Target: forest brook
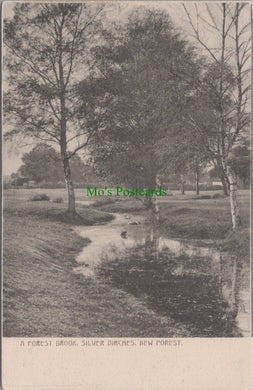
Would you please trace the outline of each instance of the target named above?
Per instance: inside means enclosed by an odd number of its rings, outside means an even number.
[[[5,193],[5,224],[4,261],[5,275],[4,287],[5,299],[4,331],[6,336],[21,334],[25,336],[71,336],[94,337],[100,335],[107,337],[166,337],[205,336],[214,337],[249,336],[249,293],[247,289],[249,274],[249,266],[245,244],[249,238],[247,228],[237,241],[237,253],[233,246],[235,239],[226,234],[226,220],[230,218],[228,199],[202,200],[193,200],[191,193],[185,199],[175,194],[159,204],[162,211],[173,221],[173,212],[183,210],[188,217],[184,217],[185,232],[180,234],[177,227],[165,230],[162,222],[158,229],[153,224],[149,214],[138,200],[103,201],[91,203],[88,197],[83,201],[83,190],[77,190],[78,213],[87,217],[86,226],[72,226],[59,219],[65,206],[46,202],[36,202],[36,209],[28,197],[31,190],[12,190]],[[201,238],[198,231],[192,226],[187,227],[190,212],[196,213],[196,206],[199,211],[199,219],[207,207],[212,209],[207,234],[203,228]],[[239,198],[245,225],[248,219],[247,211],[248,191],[242,191]],[[224,233],[223,239],[217,237],[212,230],[215,223]],[[16,233],[22,246],[9,244]],[[20,259],[19,252],[27,253],[17,269],[15,262]],[[51,239],[57,223],[59,233]],[[9,225],[16,220],[15,230]],[[64,195],[64,190],[57,190],[59,194]],[[52,310],[57,312],[57,316],[52,316]],[[188,214],[184,211],[187,202]],[[18,293],[19,299],[12,299]],[[220,216],[220,222],[217,218],[217,211]]]

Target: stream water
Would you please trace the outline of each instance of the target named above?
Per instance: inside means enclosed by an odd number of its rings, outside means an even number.
[[[236,260],[210,246],[202,246],[185,240],[169,239],[156,232],[153,226],[145,223],[141,216],[114,213],[114,220],[105,225],[79,226],[75,228],[76,234],[88,238],[92,241],[79,254],[76,259],[78,266],[74,268],[74,273],[81,273],[86,277],[97,278],[97,268],[105,258],[112,261],[123,254],[129,249],[133,250],[139,246],[150,247],[151,244],[158,255],[166,250],[170,251],[178,260],[169,266],[169,279],[162,284],[157,281],[157,288],[143,290],[143,295],[148,296],[151,307],[163,315],[172,315],[180,321],[190,324],[193,328],[198,325],[206,329],[195,330],[195,336],[228,336],[232,335],[250,337],[250,297],[249,280],[246,280]],[[216,326],[220,329],[216,333],[215,317],[222,318],[222,325]],[[125,280],[122,279],[122,287]],[[225,328],[230,330],[225,332]]]

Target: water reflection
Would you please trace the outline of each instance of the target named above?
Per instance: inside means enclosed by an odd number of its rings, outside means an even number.
[[[189,327],[192,336],[207,336],[211,337],[226,336],[250,336],[249,293],[246,289],[242,290],[242,266],[238,259],[233,258],[210,247],[198,246],[188,242],[163,237],[154,226],[143,224],[140,218],[116,214],[114,221],[107,225],[75,228],[78,234],[91,239],[91,244],[84,248],[76,260],[81,265],[74,270],[88,277],[95,277],[97,272],[115,285],[143,299],[153,310],[162,315],[170,316]],[[126,232],[124,238],[121,232]]]

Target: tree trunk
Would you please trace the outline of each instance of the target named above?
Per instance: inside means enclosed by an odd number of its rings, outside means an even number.
[[[145,241],[145,245],[148,246],[152,244],[154,236],[153,228],[151,224],[150,231],[149,228],[146,232]]]
[[[75,213],[75,197],[74,188],[71,176],[71,172],[68,158],[64,157],[63,160],[64,174],[66,186],[68,193],[68,211],[72,213]]]
[[[223,194],[226,196],[230,195],[229,194],[229,181],[227,175],[226,176],[227,165],[221,158],[217,158],[217,160],[215,166],[218,172],[220,180],[221,180],[223,188]]]
[[[199,168],[197,163],[196,166],[196,195],[199,195]]]
[[[152,201],[151,197],[143,197],[145,198],[141,199],[143,203],[143,204],[147,209],[151,209],[152,207]]]
[[[155,196],[154,195],[151,199],[152,209],[153,219],[155,223],[158,222],[159,222],[159,209],[157,201],[157,197]]]
[[[184,195],[185,193],[185,181],[183,173],[181,176],[180,174],[180,186],[181,194]]]
[[[155,223],[159,222],[159,209],[157,200],[157,196],[155,195],[156,196],[152,197],[152,206],[153,218]],[[155,178],[155,186],[158,191],[161,186],[161,181],[158,175],[156,175]]]
[[[223,173],[220,175],[221,183],[222,181],[223,190],[223,194],[226,196],[230,195],[229,194],[229,190],[228,181],[227,181],[225,176]]]
[[[65,180],[68,193],[68,212],[75,214],[75,197],[73,184],[71,176],[71,172],[69,163],[69,159],[67,155],[67,139],[66,135],[67,129],[66,101],[66,87],[64,78],[63,57],[62,59],[63,53],[63,36],[62,23],[59,29],[58,33],[58,37],[59,43],[58,41],[59,59],[59,86],[60,108],[60,142],[61,154],[63,163],[64,173]]]
[[[230,186],[230,205],[232,218],[232,222],[233,228],[234,230],[238,229],[241,225],[240,215],[239,210],[237,199],[237,183],[236,176],[231,168],[228,165],[227,169]]]
[[[159,209],[157,201],[157,197],[155,196],[143,198],[143,203],[148,210],[149,208],[152,212],[153,220],[153,222],[158,222],[159,220]]]
[[[222,179],[221,181],[222,181],[223,190],[223,194],[226,196],[228,196],[228,189],[226,181]]]
[[[159,258],[159,244],[160,238],[156,229],[155,231],[154,228],[151,224],[152,228],[148,231],[147,231],[145,239],[145,244],[146,252],[149,257],[151,251],[152,253],[153,251],[155,259],[158,260]]]

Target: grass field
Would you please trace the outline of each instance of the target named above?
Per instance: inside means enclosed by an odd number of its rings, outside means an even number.
[[[51,202],[30,202],[30,197],[38,190],[6,190],[4,194],[4,261],[3,265],[4,285],[4,322],[3,326],[4,336],[23,336],[43,337],[47,336],[84,337],[121,337],[161,337],[186,336],[190,333],[183,325],[176,322],[167,316],[158,315],[130,293],[107,284],[104,280],[86,279],[72,272],[76,256],[89,241],[76,235],[64,217],[66,202],[59,204]],[[183,198],[178,195],[173,196],[160,204],[161,212],[161,229],[169,236],[185,237],[198,239],[224,237],[223,246],[232,251],[239,246],[241,255],[247,255],[249,248],[249,192],[243,190],[239,197],[242,215],[243,227],[237,235],[237,243],[234,235],[230,230],[231,224],[230,219],[229,202],[227,198],[200,200],[189,199],[192,195],[187,195]],[[109,211],[127,212],[136,211],[147,214],[140,201],[120,201],[115,203],[95,207],[79,205],[77,211],[82,217],[85,224],[104,223],[112,219]],[[40,190],[53,198],[61,196],[66,200],[64,190]],[[84,200],[83,190],[77,190],[77,200]]]

